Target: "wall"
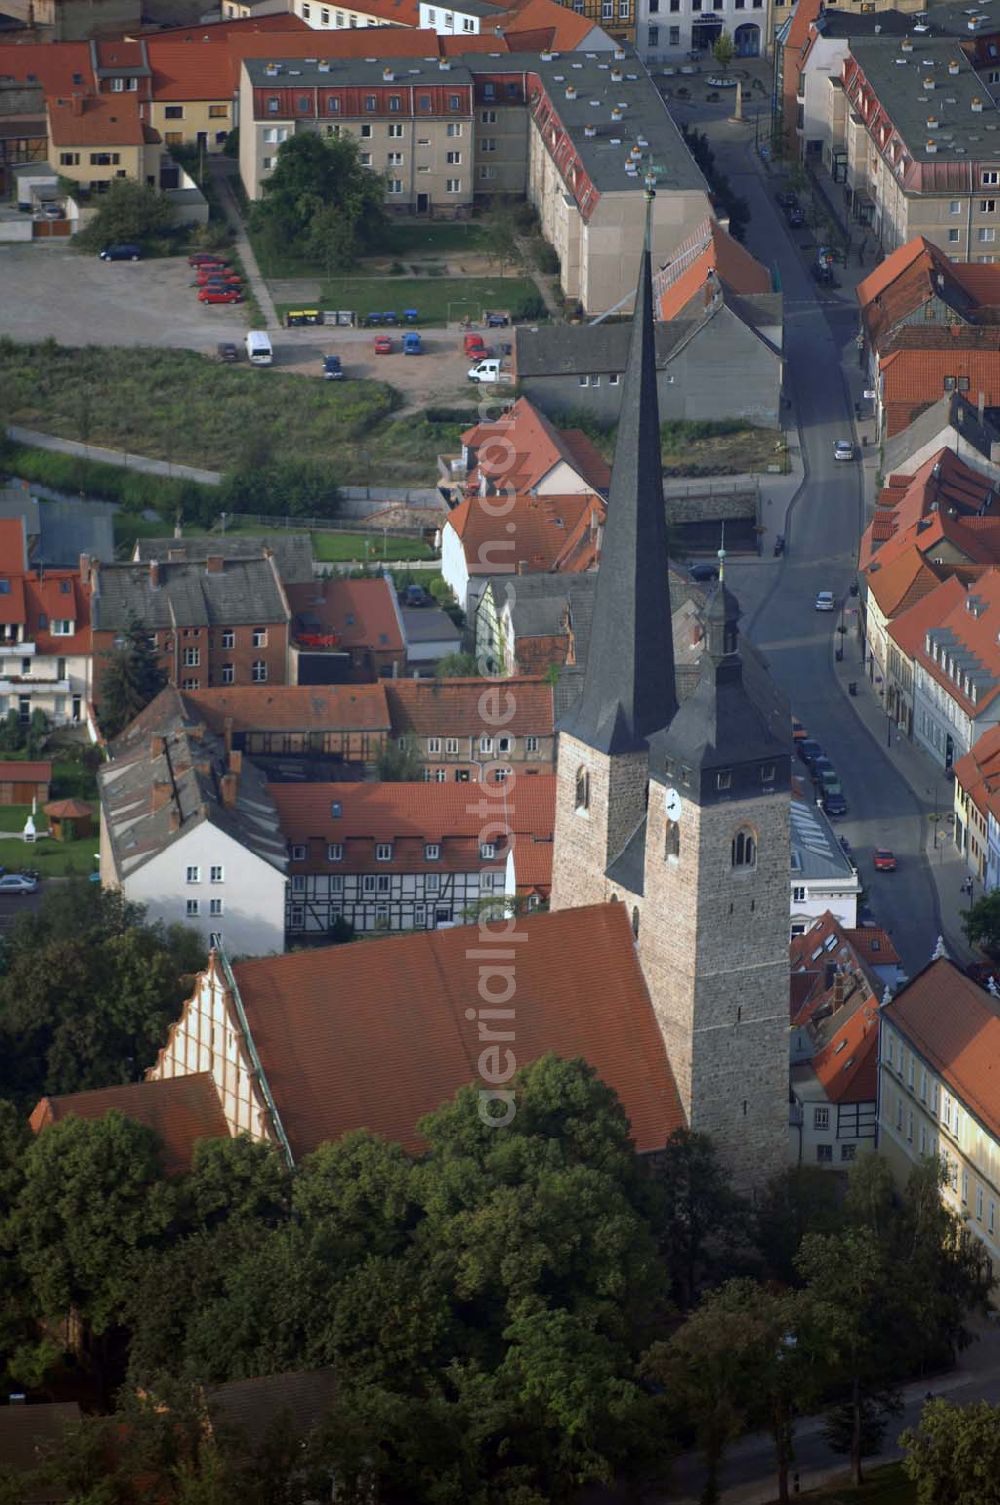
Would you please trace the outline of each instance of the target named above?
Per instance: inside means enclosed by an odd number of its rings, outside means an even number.
[[[26,215],[8,216],[0,215],[0,243],[31,242],[33,235],[33,228],[31,216]]]
[[[799,875],[793,875],[792,884],[791,919],[794,934],[810,929],[813,922],[829,911],[844,928],[854,929],[857,924],[857,907],[861,884],[857,879],[854,889],[832,888],[827,884],[810,883]]]
[[[443,528],[441,535],[441,574],[460,604],[465,610],[470,584],[469,570],[461,540],[449,520]]]
[[[264,955],[284,951],[285,875],[255,855],[206,819],[202,823],[131,873],[122,885],[129,899],[149,906],[149,919],[188,925],[203,935],[207,947],[212,932],[222,932],[227,953],[230,957]],[[223,865],[225,880],[215,885],[209,881],[209,869],[214,863]],[[187,866],[196,864],[202,872],[199,884],[186,883]],[[186,916],[187,899],[198,899],[202,911],[196,919]],[[221,899],[225,910],[221,916],[211,916],[209,910],[211,899]]]
[[[162,134],[165,146],[180,145],[199,146],[199,133],[204,133],[206,152],[221,151],[228,133],[233,127],[233,103],[231,99],[220,99],[214,101],[200,100],[153,102],[148,106],[151,125]],[[180,117],[166,113],[177,110],[182,112]]]

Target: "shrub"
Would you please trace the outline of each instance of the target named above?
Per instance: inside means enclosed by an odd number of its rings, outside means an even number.
[[[558,275],[560,271],[560,261],[558,255],[552,246],[548,242],[542,241],[539,246],[536,255],[536,259],[539,270],[544,273]]]
[[[511,316],[513,320],[534,321],[547,318],[547,306],[539,293],[527,295],[511,308]]]

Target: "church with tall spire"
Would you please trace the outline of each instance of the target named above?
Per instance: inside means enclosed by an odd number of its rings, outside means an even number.
[[[580,697],[560,723],[552,904],[553,911],[615,900],[627,906],[641,967],[689,1128],[710,1135],[740,1185],[754,1185],[779,1168],[787,1158],[790,727],[787,705],[754,656],[752,675],[745,673],[737,604],[726,586],[723,569],[700,614],[701,656],[698,682],[683,702],[678,700],[668,580],[669,563],[660,446],[649,241],[642,254],[585,679]]]

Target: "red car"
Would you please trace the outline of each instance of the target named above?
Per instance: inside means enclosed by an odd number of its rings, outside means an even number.
[[[381,355],[392,353],[393,347],[392,341],[390,337],[385,335],[379,335],[374,341],[374,354]]]
[[[198,300],[204,303],[237,303],[242,301],[242,293],[239,288],[227,286],[212,287],[208,286],[199,289]]]
[[[226,282],[236,284],[243,283],[240,274],[228,268],[198,268],[195,285],[201,286],[211,282]]]
[[[227,265],[224,259],[214,253],[200,252],[196,252],[191,254],[188,258],[188,263],[190,267],[211,266],[223,266]]]
[[[875,872],[891,872],[896,870],[897,862],[894,854],[890,849],[879,848],[874,851],[873,859]]]

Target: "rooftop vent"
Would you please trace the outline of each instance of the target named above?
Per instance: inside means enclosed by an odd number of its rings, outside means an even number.
[[[622,111],[621,107],[616,105],[617,106],[612,107],[611,114],[611,119],[614,121],[620,121],[622,118]]]
[[[552,52],[542,52],[539,56],[541,62],[551,62],[553,57]]]
[[[958,75],[960,71],[960,66],[957,60],[953,60],[949,61],[948,70],[949,75],[954,76]]]
[[[621,61],[625,59],[626,54],[625,49],[619,46],[614,48],[613,56],[616,61]]]
[[[618,82],[623,81],[623,71],[619,68],[613,68],[610,73],[611,81]]]
[[[326,61],[320,61],[317,65],[318,71],[326,73],[330,72],[330,64]]]
[[[593,125],[586,125],[584,128],[584,134],[586,138],[591,139],[597,136],[597,127]]]
[[[386,82],[394,82],[394,71],[390,68],[387,67],[383,69],[383,80]]]
[[[970,108],[972,112],[981,114],[983,110],[983,99],[977,96],[971,100]]]
[[[913,51],[913,41],[908,37],[904,37],[900,43],[901,51],[909,53]]]
[[[450,60],[443,58],[439,60],[439,67],[440,71],[450,71],[451,65]]]
[[[934,154],[938,151],[937,142],[929,138],[926,143],[925,149],[928,154]]]
[[[927,116],[926,124],[928,129],[936,129],[940,123],[938,119],[934,114]]]
[[[572,85],[567,85],[565,92],[565,98],[568,100],[575,100],[577,97],[577,89]]]
[[[924,77],[923,86],[926,90],[931,91],[936,88],[936,80],[932,74],[929,74]]]

